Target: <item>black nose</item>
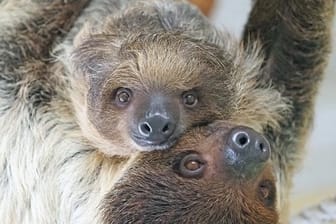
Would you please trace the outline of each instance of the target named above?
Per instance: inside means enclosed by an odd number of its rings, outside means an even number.
[[[139,123],[138,128],[138,130],[142,138],[143,139],[154,144],[161,144],[168,140],[170,136],[174,133],[176,127],[176,123],[172,118],[168,118],[161,115],[155,115],[151,117],[150,117]]]
[[[266,138],[261,134],[257,132],[250,128],[242,126],[239,126],[232,129],[227,137],[227,144],[224,151],[225,157],[226,162],[234,167],[238,171],[243,174],[247,174],[251,172],[257,172],[259,167],[261,167],[270,157],[271,152],[270,149],[270,145]]]

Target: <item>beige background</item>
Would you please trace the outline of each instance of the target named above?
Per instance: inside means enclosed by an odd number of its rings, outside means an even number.
[[[294,182],[295,186],[292,192],[292,212],[294,213],[299,209],[322,199],[336,193],[336,48],[334,46],[329,65],[326,74],[325,79],[321,87],[316,106],[316,115],[314,127],[309,141],[307,145],[308,154],[301,169],[296,176]],[[251,0],[217,0],[216,5],[211,18],[215,24],[226,29],[231,32],[235,33],[238,38],[249,13]],[[334,45],[336,45],[336,18],[334,24],[333,36],[334,40]]]

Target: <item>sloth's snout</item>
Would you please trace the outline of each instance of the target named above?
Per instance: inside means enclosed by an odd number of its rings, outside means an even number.
[[[230,166],[239,174],[244,175],[248,175],[252,173],[256,173],[260,170],[259,168],[269,160],[271,152],[270,145],[266,138],[261,134],[257,132],[250,128],[242,126],[239,126],[234,128],[228,133],[226,143],[223,151],[225,163]]]
[[[162,116],[158,115],[151,117],[140,123],[139,124],[138,128],[140,133],[142,137],[148,141],[161,143],[167,141],[172,134],[174,133],[176,125],[176,122],[171,118],[166,118]]]
[[[134,117],[135,117],[131,127],[132,138],[137,145],[141,146],[143,151],[160,150],[167,149],[171,147],[175,143],[178,136],[180,132],[179,123],[179,117],[180,115],[179,106],[171,97],[160,94],[155,95],[151,96],[141,104],[137,105],[136,110]]]
[[[250,128],[244,127],[235,127],[231,132],[228,139],[228,143],[232,150],[244,157],[250,158],[256,163],[265,161],[269,158],[270,154],[270,147],[268,142],[265,137]]]

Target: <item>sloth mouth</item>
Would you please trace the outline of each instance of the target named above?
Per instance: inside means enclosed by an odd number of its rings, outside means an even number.
[[[160,150],[164,150],[168,149],[173,146],[177,142],[178,136],[172,136],[166,140],[164,141],[151,141],[147,140],[135,135],[132,135],[132,138],[135,143],[141,147],[140,151],[149,151]]]

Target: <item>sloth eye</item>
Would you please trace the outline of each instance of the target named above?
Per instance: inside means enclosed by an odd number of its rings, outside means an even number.
[[[274,184],[269,180],[264,180],[259,184],[259,188],[258,192],[259,198],[263,201],[265,205],[269,207],[274,205],[275,200],[276,196],[276,192]]]
[[[130,89],[126,88],[120,88],[116,90],[115,100],[118,106],[125,106],[130,102],[132,95],[132,91]]]
[[[192,178],[196,178],[201,177],[204,172],[205,166],[205,164],[202,158],[197,154],[188,154],[181,160],[179,168],[180,174],[185,177]]]
[[[187,91],[182,94],[183,102],[187,107],[193,107],[198,103],[198,99],[197,94],[193,91]]]

